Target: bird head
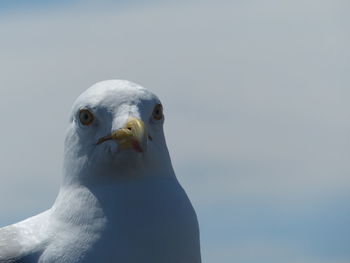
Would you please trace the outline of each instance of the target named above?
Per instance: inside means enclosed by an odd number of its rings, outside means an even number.
[[[64,166],[65,180],[69,182],[81,182],[103,178],[108,181],[117,178],[136,178],[140,177],[173,174],[172,169],[163,131],[164,116],[163,107],[157,96],[148,90],[134,83],[123,80],[109,80],[97,83],[82,93],[74,103],[65,142],[65,161]]]

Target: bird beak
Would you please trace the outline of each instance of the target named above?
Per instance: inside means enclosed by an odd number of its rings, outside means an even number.
[[[138,152],[144,152],[147,142],[147,131],[145,125],[143,121],[139,119],[134,117],[130,117],[127,121],[123,128],[117,130],[108,135],[103,137],[98,140],[97,145],[109,140],[113,140],[117,142],[120,150],[133,149]]]

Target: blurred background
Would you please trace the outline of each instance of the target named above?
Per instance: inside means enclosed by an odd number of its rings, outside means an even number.
[[[1,113],[0,146],[0,227],[13,223],[48,209],[54,201],[60,184],[64,135],[72,103],[79,94],[97,81],[114,78],[131,80],[148,88],[158,94],[164,105],[166,117],[165,130],[168,144],[177,176],[189,195],[197,212],[200,223],[203,263],[240,263],[350,263],[350,139],[350,73],[350,2],[345,0],[251,0],[247,1],[235,0],[141,1],[61,1],[27,0],[20,1],[2,0],[0,4],[0,106]]]

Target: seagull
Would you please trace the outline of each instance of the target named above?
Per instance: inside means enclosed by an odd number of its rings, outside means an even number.
[[[199,229],[196,213],[186,193],[179,183],[173,169],[163,130],[164,117],[162,104],[155,94],[137,84],[124,80],[106,80],[95,84],[80,95],[74,103],[65,139],[63,177],[58,195],[51,209],[15,224],[0,228],[0,263],[31,263],[35,262],[52,263],[104,262],[129,263],[201,263]]]

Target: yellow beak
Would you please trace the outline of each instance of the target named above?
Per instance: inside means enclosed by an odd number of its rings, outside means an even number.
[[[139,119],[134,117],[130,117],[127,121],[123,128],[117,130],[108,135],[103,137],[98,140],[97,144],[100,144],[108,140],[113,140],[117,142],[120,150],[133,149],[138,152],[143,152],[147,141],[147,133],[144,122]]]

